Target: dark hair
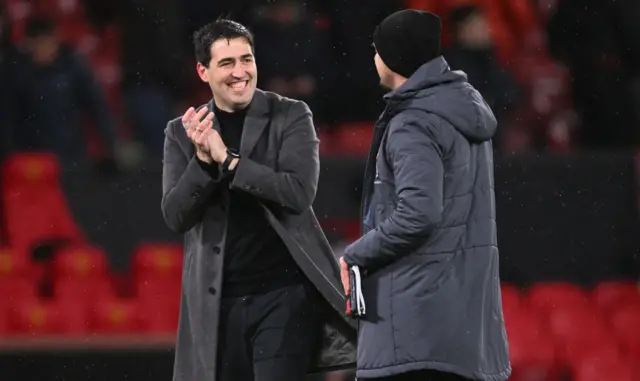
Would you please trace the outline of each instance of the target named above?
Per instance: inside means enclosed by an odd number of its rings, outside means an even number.
[[[237,38],[245,38],[253,51],[254,45],[254,39],[252,33],[243,25],[237,22],[227,19],[220,19],[205,25],[193,33],[193,38],[196,60],[207,68],[211,60],[211,47],[214,42],[220,39],[224,39],[229,40]]]
[[[30,38],[46,36],[52,35],[55,29],[55,24],[52,19],[44,16],[34,16],[28,20],[25,29],[25,35]]]

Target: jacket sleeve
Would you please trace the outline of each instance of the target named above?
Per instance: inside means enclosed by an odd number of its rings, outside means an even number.
[[[203,205],[207,200],[209,196],[221,183],[221,174],[217,165],[207,168],[207,164],[200,162],[195,155],[190,158],[186,157],[177,142],[170,122],[165,131],[162,186],[163,192],[161,206],[164,218],[169,228],[179,233],[183,233],[189,230],[201,219],[205,209]]]
[[[242,157],[239,162],[231,185],[231,189],[239,189],[287,210],[292,213],[301,214],[311,206],[316,194],[319,177],[319,143],[313,123],[311,111],[304,102],[298,102],[292,105],[285,120],[285,128],[277,162],[277,170],[260,164],[247,157]]]
[[[376,228],[370,231],[345,249],[344,261],[349,265],[356,265],[369,271],[374,271],[391,263],[423,245],[441,220],[443,208],[443,168],[440,147],[434,140],[428,127],[415,122],[399,122],[391,124],[387,142],[388,157],[392,164],[398,202],[393,213]]]

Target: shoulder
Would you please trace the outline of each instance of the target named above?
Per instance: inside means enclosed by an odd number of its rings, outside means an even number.
[[[442,127],[443,120],[434,114],[419,110],[404,110],[392,118],[388,127],[387,146],[388,152],[397,152],[402,151],[411,147],[429,147],[441,156],[449,144],[446,136],[446,128]]]
[[[396,115],[389,121],[389,135],[398,132],[405,132],[424,135],[434,138],[437,136],[438,127],[442,120],[434,114],[419,110],[404,110]]]
[[[273,92],[260,90],[256,90],[256,96],[260,96],[264,97],[269,106],[269,108],[272,114],[281,113],[294,116],[307,113],[310,114],[312,113],[308,105],[303,101],[287,97]]]

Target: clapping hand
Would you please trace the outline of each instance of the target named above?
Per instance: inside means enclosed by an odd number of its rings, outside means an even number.
[[[211,112],[208,113],[208,109],[206,106],[197,111],[191,106],[183,116],[182,123],[186,130],[186,134],[196,147],[196,153],[199,159],[205,162],[209,163],[213,162],[210,152],[208,141],[211,133],[215,132],[212,127],[214,114]]]

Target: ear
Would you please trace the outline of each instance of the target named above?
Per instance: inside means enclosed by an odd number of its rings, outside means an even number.
[[[199,76],[202,81],[208,83],[209,81],[209,77],[208,68],[198,62],[196,68]]]

